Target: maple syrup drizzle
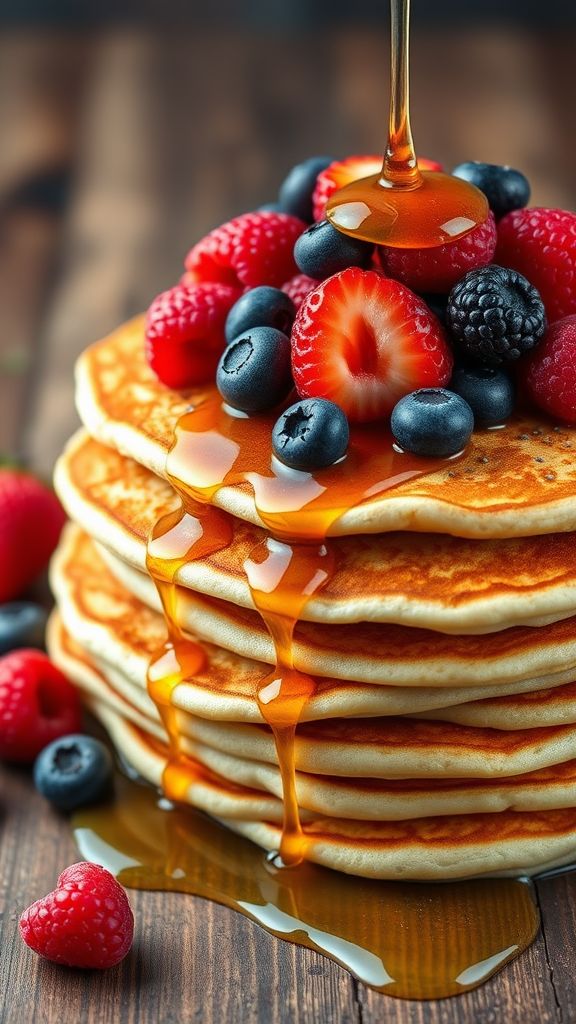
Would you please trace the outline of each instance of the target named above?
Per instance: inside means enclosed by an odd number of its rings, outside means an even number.
[[[113,803],[85,808],[74,816],[75,838],[83,858],[101,863],[129,888],[183,892],[213,900],[243,914],[277,937],[321,952],[367,985],[397,998],[430,999],[455,995],[479,986],[529,946],[538,931],[539,921],[532,884],[525,880],[489,879],[444,883],[385,882],[346,875],[304,861],[296,870],[278,870],[263,857],[261,849],[200,812],[184,806],[167,807],[152,788],[117,775]]]
[[[315,689],[314,679],[294,669],[292,643],[294,629],[309,598],[330,579],[335,559],[325,539],[334,523],[346,511],[407,479],[444,467],[447,459],[430,459],[398,452],[386,430],[355,429],[346,460],[317,474],[289,469],[273,457],[270,438],[275,416],[248,417],[228,410],[215,390],[199,406],[180,417],[166,465],[167,476],[181,500],[182,507],[155,527],[146,565],[157,582],[169,623],[172,648],[177,654],[186,643],[180,632],[173,638],[178,618],[176,576],[183,563],[206,554],[210,544],[209,529],[189,546],[178,539],[175,557],[162,560],[159,543],[173,549],[172,532],[182,530],[186,508],[215,502],[221,489],[231,484],[250,487],[258,513],[272,538],[251,553],[244,565],[254,603],[275,645],[275,670],[266,676],[255,695],[262,716],[273,732],[282,781],[285,818],[278,863],[293,866],[305,857],[306,839],[300,823],[296,792],[294,754],[295,731],[303,710]],[[165,708],[176,685],[187,676],[175,673],[156,683],[154,666],[149,674],[149,693],[157,702],[165,724],[172,731],[170,760],[164,778],[166,793],[173,799],[186,792],[194,769],[180,752],[175,713]],[[212,507],[218,525],[224,513]]]
[[[176,579],[180,569],[191,561],[228,546],[232,535],[230,523],[224,515],[216,509],[188,503],[188,509],[182,504],[180,508],[163,516],[154,526],[147,544],[147,568],[155,583],[161,600],[168,633],[168,640],[151,659],[147,672],[148,692],[159,712],[170,742],[170,752],[163,778],[163,789],[169,799],[184,801],[189,787],[197,776],[197,770],[192,761],[182,751],[176,710],[172,700],[173,691],[183,680],[195,677],[206,665],[206,654],[201,646],[183,634],[179,619]]]
[[[391,81],[389,133],[382,169],[379,173],[346,185],[332,196],[327,204],[326,215],[333,225],[342,232],[373,243],[402,248],[423,248],[441,245],[463,236],[485,221],[488,215],[488,203],[483,193],[468,182],[443,173],[419,170],[411,133],[409,102],[409,32],[410,0],[391,0]]]

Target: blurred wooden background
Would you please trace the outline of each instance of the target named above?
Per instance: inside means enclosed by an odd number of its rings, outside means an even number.
[[[386,35],[375,26],[247,31],[224,22],[221,26],[161,33],[150,28],[59,32],[10,30],[0,36],[0,455],[22,455],[36,471],[49,475],[55,456],[78,422],[73,408],[72,367],[76,354],[178,279],[186,249],[212,226],[273,198],[280,180],[293,163],[313,153],[377,152],[385,142],[388,55]],[[4,884],[4,1016],[6,1024],[65,1021],[214,1022],[406,1022],[539,1024],[575,1020],[574,876],[544,883],[539,889],[546,929],[530,952],[487,986],[456,1001],[423,1005],[395,1002],[368,992],[320,956],[282,944],[227,911],[175,895],[136,894],[141,951],[106,979],[55,971],[26,957],[16,936],[17,911],[49,888],[75,853],[66,825],[35,799],[25,774],[5,772],[3,871]],[[576,208],[576,138],[574,132],[576,31],[568,29],[526,30],[517,25],[476,28],[421,27],[413,38],[413,126],[419,153],[444,161],[448,169],[465,158],[506,162],[523,170],[533,182],[533,204]],[[186,923],[185,941],[172,922]]]

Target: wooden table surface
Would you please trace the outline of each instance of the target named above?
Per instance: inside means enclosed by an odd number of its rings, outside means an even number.
[[[387,66],[386,38],[378,30],[344,30],[322,34],[191,31],[165,35],[121,30],[64,35],[4,32],[0,46],[0,453],[23,456],[35,470],[49,476],[55,456],[77,423],[72,401],[72,363],[84,346],[148,304],[154,295],[177,279],[186,249],[215,224],[274,197],[278,182],[292,164],[310,154],[377,151],[384,137]],[[24,949],[16,933],[20,909],[52,888],[61,869],[77,857],[67,824],[36,797],[27,772],[7,769],[0,774],[1,871],[0,876],[0,1020],[9,1024],[76,1022],[276,1024],[282,1022],[442,1024],[540,1024],[576,1021],[576,876],[562,876],[537,885],[544,928],[529,952],[481,988],[456,999],[430,1003],[401,1002],[370,991],[318,954],[276,940],[256,926],[226,909],[179,894],[132,893],[137,925],[135,950],[119,968],[97,975],[55,968]],[[532,180],[534,204],[576,208],[574,32],[527,34],[516,28],[421,32],[413,44],[413,126],[420,154],[442,159],[448,167],[466,158],[508,163],[524,170]]]

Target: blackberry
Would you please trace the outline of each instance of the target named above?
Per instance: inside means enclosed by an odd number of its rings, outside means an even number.
[[[546,318],[544,306],[538,291],[525,277],[515,271],[495,265],[489,265],[469,272],[453,288],[449,295],[447,311],[447,326],[456,348],[468,358],[490,365],[498,365],[516,360],[539,344],[546,328]]]

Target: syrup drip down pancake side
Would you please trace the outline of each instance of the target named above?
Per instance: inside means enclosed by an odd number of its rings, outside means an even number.
[[[317,678],[317,688],[303,711],[303,719],[416,714],[497,728],[520,728],[576,722],[576,685],[561,672],[558,677],[476,687],[411,687],[375,686],[328,678]],[[90,539],[77,527],[68,524],[51,568],[51,583],[68,630],[97,663],[120,667],[127,685],[137,692],[151,713],[156,709],[146,694],[146,678],[149,659],[165,638],[166,628],[162,615],[144,604],[114,576]],[[263,720],[253,695],[267,668],[262,662],[240,657],[219,646],[202,641],[208,663],[193,679],[182,682],[174,692],[174,702],[180,709],[209,719],[259,722]]]
[[[549,810],[503,811],[496,813],[461,813],[393,821],[352,819],[335,816],[320,816],[304,811],[302,818],[308,843],[307,854],[312,861],[349,873],[378,878],[450,879],[486,874],[533,874],[571,861],[576,841],[573,808]],[[51,623],[49,644],[52,657],[88,693],[87,704],[102,721],[123,757],[141,777],[156,785],[160,785],[168,750],[153,733],[141,728],[98,695],[108,685],[79,647],[66,635],[55,617]],[[196,775],[187,797],[189,802],[222,816],[224,823],[269,850],[279,843],[279,822],[275,820],[281,802],[254,788],[229,781],[198,761]],[[250,811],[265,812],[261,819],[245,820]]]
[[[570,533],[482,542],[440,535],[395,532],[379,536],[369,535],[332,540],[336,568],[324,588],[310,599],[303,610],[303,619],[326,623],[343,623],[365,621],[391,622],[458,634],[491,632],[517,625],[540,626],[576,613],[576,546]],[[131,566],[146,571],[146,540],[156,522],[177,506],[172,486],[129,458],[88,438],[82,431],[72,440],[58,463],[55,475],[56,488],[67,512],[95,538]],[[246,522],[230,520],[231,544],[181,566],[175,579],[182,587],[247,608],[254,608],[244,566],[253,549],[265,539],[265,531]]]

